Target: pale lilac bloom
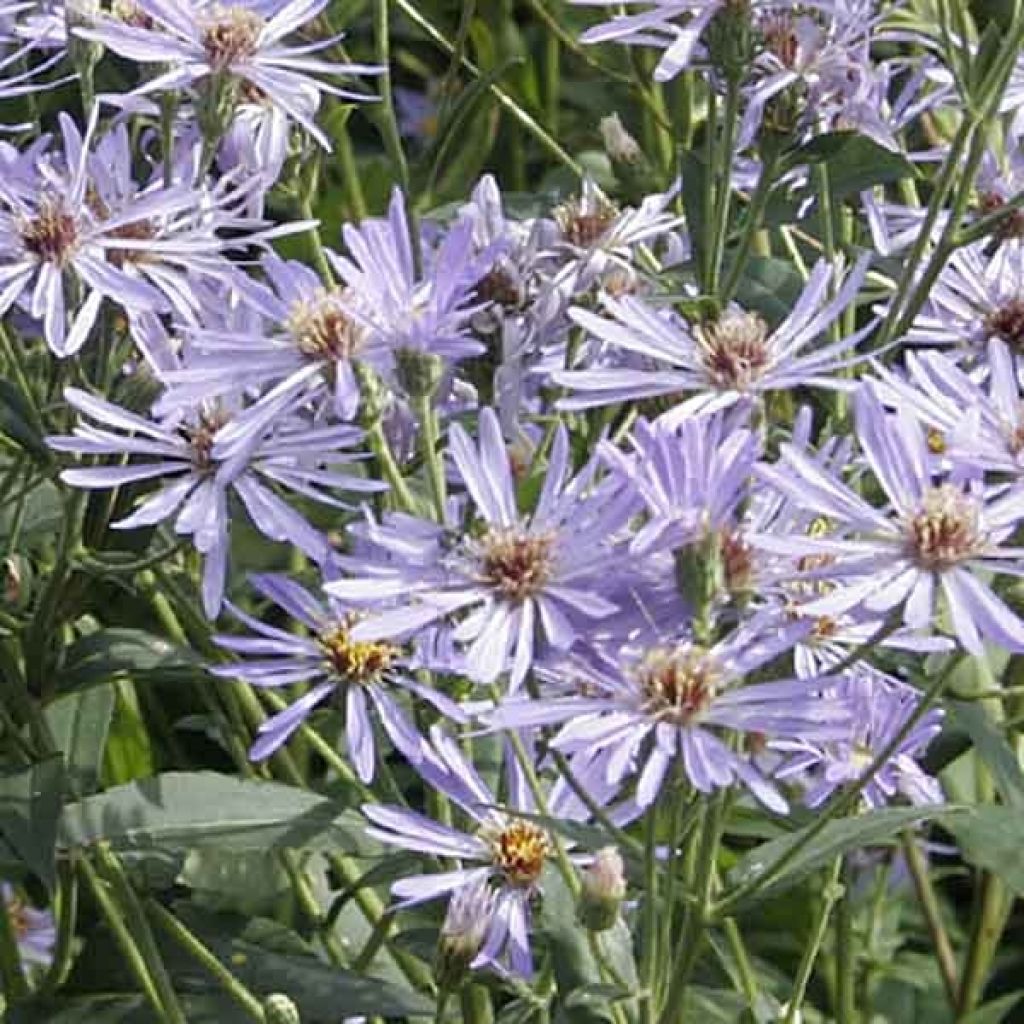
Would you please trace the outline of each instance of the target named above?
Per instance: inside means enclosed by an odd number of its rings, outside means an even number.
[[[328,150],[330,141],[314,121],[323,93],[350,101],[368,98],[365,94],[326,83],[322,77],[380,73],[378,67],[324,60],[316,54],[339,43],[341,36],[295,45],[287,44],[286,38],[321,14],[329,0],[271,0],[267,3],[235,2],[227,5],[201,0],[180,3],[169,0],[133,0],[141,15],[129,23],[112,18],[98,18],[92,26],[75,28],[77,36],[102,44],[122,57],[141,62],[170,65],[170,69],[145,82],[134,95],[183,90],[205,84],[209,78],[227,75],[242,81],[268,102],[274,104]]]
[[[229,548],[228,492],[237,495],[256,528],[271,540],[292,544],[321,564],[328,558],[328,540],[275,492],[277,486],[328,505],[346,507],[331,491],[373,492],[385,487],[376,481],[336,470],[359,458],[349,451],[362,440],[362,432],[352,426],[318,426],[295,414],[295,400],[279,403],[271,419],[255,423],[231,437],[232,410],[222,404],[195,408],[189,414],[165,421],[150,419],[74,388],[67,388],[64,398],[83,418],[72,435],[47,438],[55,450],[88,456],[141,456],[143,461],[118,465],[93,466],[63,470],[61,478],[71,486],[93,489],[109,489],[148,480],[161,482],[157,490],[146,497],[133,513],[111,525],[116,529],[134,529],[172,519],[176,533],[189,536],[204,559],[202,598],[207,616],[216,617],[224,595]]]
[[[746,410],[736,408],[723,413],[687,418],[678,424],[670,413],[651,424],[641,418],[634,426],[629,439],[631,451],[624,453],[608,441],[601,442],[598,450],[603,461],[626,488],[634,492],[646,515],[646,522],[635,532],[629,547],[634,554],[645,554],[656,548],[677,548],[732,525],[739,503],[747,497],[749,481],[760,447],[759,437],[746,424]]]
[[[407,352],[455,361],[483,353],[484,347],[471,333],[470,322],[479,305],[475,286],[494,258],[490,253],[474,253],[472,222],[462,217],[446,231],[436,250],[423,246],[422,267],[417,268],[403,195],[398,188],[394,189],[386,219],[368,218],[358,226],[346,225],[342,232],[348,255],[328,253],[330,261],[347,288],[344,304],[350,316],[368,333],[370,343],[389,350],[392,360]]]
[[[816,556],[816,567],[803,574],[807,579],[829,579],[836,587],[798,607],[802,614],[834,617],[854,608],[883,616],[902,606],[902,622],[914,629],[934,628],[937,599],[941,590],[949,611],[953,631],[963,648],[973,654],[982,654],[984,638],[1012,650],[1024,650],[1024,624],[976,572],[1021,574],[1021,549],[1002,546],[1024,516],[1024,489],[1004,490],[993,497],[976,481],[936,476],[923,427],[907,413],[889,415],[867,384],[856,397],[857,433],[866,461],[889,501],[888,507],[876,508],[848,486],[789,445],[782,444],[777,464],[757,467],[761,479],[834,525],[838,532],[812,536],[756,535],[750,541],[766,551],[797,557]]]
[[[941,455],[954,465],[1008,474],[1019,480],[1024,474],[1024,407],[1020,370],[1008,346],[1000,338],[992,338],[987,346],[987,361],[969,375],[944,352],[935,350],[909,351],[905,354],[906,374],[902,375],[880,366],[875,368],[878,379],[875,389],[885,405],[910,411],[929,431],[929,440]]]
[[[776,773],[777,779],[797,779],[806,790],[804,798],[809,807],[818,807],[836,792],[860,779],[874,760],[896,737],[916,709],[921,698],[920,693],[897,680],[864,665],[837,681],[834,694],[853,710],[852,730],[847,738],[824,743],[804,740],[770,743],[771,749],[784,755],[784,761]],[[867,809],[879,809],[901,797],[912,805],[923,806],[944,803],[944,795],[938,782],[926,773],[918,762],[942,727],[944,715],[941,709],[931,708],[920,719],[863,788],[859,799]]]
[[[420,758],[423,741],[409,715],[396,698],[403,691],[457,722],[465,721],[465,714],[445,695],[416,681],[409,652],[395,645],[380,642],[358,643],[351,638],[351,630],[359,614],[334,599],[320,600],[296,582],[279,575],[259,574],[248,577],[254,588],[304,628],[298,633],[264,622],[229,603],[230,613],[253,632],[247,636],[219,635],[214,638],[221,647],[249,658],[230,664],[214,666],[211,671],[218,676],[241,679],[256,687],[282,687],[310,683],[310,688],[287,708],[266,720],[259,728],[259,736],[249,754],[253,760],[263,760],[282,746],[318,706],[330,700],[344,709],[346,751],[361,781],[372,782],[378,755],[372,718],[377,718],[396,749],[414,764]]]
[[[366,804],[361,808],[372,824],[367,830],[368,835],[406,851],[455,860],[455,869],[405,877],[392,884],[391,891],[402,908],[489,884],[495,889],[494,909],[484,943],[476,962],[500,964],[507,959],[510,972],[529,979],[533,972],[530,938],[531,904],[541,885],[543,872],[554,851],[552,839],[542,827],[518,813],[534,814],[539,811],[520,768],[512,758],[506,757],[507,798],[503,804],[449,737],[436,728],[431,730],[431,744],[416,767],[427,783],[456,803],[474,823],[473,831],[463,831],[404,808]],[[547,811],[558,818],[582,820],[587,813],[561,779],[546,796]],[[607,786],[595,789],[595,799],[601,803]]]
[[[3,882],[0,886],[0,894],[4,904],[0,911],[7,914],[23,970],[44,969],[49,967],[53,959],[53,952],[57,938],[57,930],[52,912],[34,908],[18,895],[9,883]]]
[[[746,683],[750,675],[791,650],[798,638],[807,631],[807,623],[778,624],[776,619],[754,620],[709,648],[687,640],[664,640],[652,647],[629,645],[617,651],[594,652],[575,660],[568,681],[577,685],[577,693],[568,696],[505,700],[485,719],[494,727],[522,729],[565,722],[551,741],[552,746],[569,754],[592,754],[587,773],[578,779],[585,786],[621,788],[629,777],[636,777],[634,802],[641,809],[652,806],[677,764],[695,789],[705,793],[740,783],[767,808],[786,814],[787,803],[746,754],[736,752],[727,741],[730,732],[780,738],[842,739],[849,733],[849,711],[841,701],[824,698],[823,691],[833,682],[827,677],[811,680],[784,678],[770,682]]]
[[[533,511],[523,516],[518,510],[510,460],[495,413],[487,407],[480,412],[478,445],[455,423],[449,430],[449,450],[482,529],[466,532],[462,515],[451,505],[443,525],[401,514],[390,514],[379,524],[371,520],[355,530],[368,544],[368,552],[338,559],[351,577],[326,584],[327,592],[375,612],[353,629],[353,636],[360,641],[411,635],[427,625],[460,613],[455,639],[466,646],[466,673],[477,682],[489,683],[508,670],[513,690],[522,684],[543,641],[561,650],[570,647],[583,625],[613,614],[617,607],[601,595],[601,580],[614,554],[613,533],[623,522],[623,505],[586,493],[596,465],[571,478],[568,435],[563,425],[556,432],[548,469]]]
[[[551,373],[552,381],[575,393],[559,401],[560,408],[574,410],[662,395],[697,392],[679,403],[673,413],[678,417],[709,411],[736,403],[743,396],[807,385],[838,388],[837,371],[860,359],[853,350],[873,330],[873,323],[847,337],[818,347],[810,347],[856,298],[867,271],[870,253],[861,257],[831,299],[828,291],[839,280],[838,270],[822,260],[815,267],[803,291],[789,315],[773,331],[759,315],[730,306],[717,321],[699,326],[633,297],[604,298],[605,317],[578,307],[569,312],[574,322],[603,343],[650,360],[651,369],[614,368],[572,369]]]

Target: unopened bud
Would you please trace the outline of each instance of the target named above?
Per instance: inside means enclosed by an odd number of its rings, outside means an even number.
[[[99,4],[92,0],[70,0],[65,6],[65,24],[68,43],[67,49],[71,64],[79,75],[91,81],[94,70],[103,53],[102,44],[80,37],[75,30],[79,28],[88,28],[93,26],[99,13]]]
[[[580,922],[590,931],[597,932],[604,931],[614,926],[626,891],[623,860],[617,849],[609,846],[598,851],[592,862],[582,873],[582,887],[579,905]]]
[[[492,919],[495,903],[495,892],[486,881],[481,880],[454,893],[450,901],[439,939],[435,964],[435,977],[440,990],[450,992],[461,986],[469,972],[473,961],[481,950]]]
[[[635,138],[627,131],[617,112],[600,119],[599,126],[604,146],[611,160],[615,163],[637,164],[643,160],[643,153]]]
[[[267,996],[262,1005],[265,1024],[301,1024],[301,1019],[299,1011],[296,1005],[290,997],[281,993],[277,993]]]
[[[432,397],[440,385],[444,370],[444,363],[438,356],[412,349],[398,349],[395,357],[397,379],[402,389],[412,398]]]

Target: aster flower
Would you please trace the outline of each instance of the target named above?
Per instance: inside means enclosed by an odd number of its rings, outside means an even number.
[[[706,793],[735,784],[744,785],[763,805],[780,814],[788,811],[785,800],[745,754],[735,751],[727,741],[728,732],[772,737],[840,739],[849,734],[849,710],[839,701],[822,696],[831,682],[826,676],[816,680],[785,678],[769,682],[746,683],[752,674],[791,649],[807,624],[774,625],[771,620],[757,620],[708,648],[687,640],[663,640],[651,648],[630,644],[617,651],[595,652],[575,660],[572,682],[578,691],[573,695],[535,700],[508,699],[485,719],[495,727],[522,729],[565,722],[550,742],[555,748],[572,755],[587,753],[592,757],[586,770],[576,775],[580,784],[620,788],[628,777],[636,776],[634,803],[641,809],[651,807],[676,764],[696,790]]]
[[[788,445],[781,446],[778,463],[757,469],[760,478],[838,529],[817,537],[762,534],[750,539],[758,547],[781,554],[822,557],[808,578],[828,577],[835,589],[800,606],[801,614],[835,616],[854,608],[881,615],[903,606],[902,619],[908,627],[919,629],[934,625],[938,592],[944,596],[957,640],[971,654],[982,654],[984,638],[1015,651],[1024,649],[1024,625],[976,572],[1019,573],[1020,549],[1001,546],[1024,515],[1024,492],[1018,489],[991,497],[979,483],[935,476],[924,430],[909,414],[888,415],[868,384],[856,396],[857,432],[866,461],[890,503],[887,508],[874,508],[859,494]]]
[[[511,972],[528,979],[533,973],[530,942],[531,902],[540,888],[544,870],[554,852],[553,840],[542,826],[520,815],[539,812],[521,771],[513,760],[506,760],[508,798],[503,804],[449,737],[436,728],[431,730],[431,743],[417,769],[430,785],[453,800],[469,818],[472,830],[464,831],[403,808],[365,804],[361,810],[371,823],[368,835],[407,851],[453,859],[460,865],[451,870],[405,877],[390,887],[401,908],[412,906],[449,894],[453,896],[488,885],[494,890],[493,911],[477,963],[499,963],[506,959]],[[579,820],[585,815],[568,787],[557,783],[548,794],[546,812],[556,817]],[[595,790],[599,795],[606,787]]]
[[[604,298],[605,317],[577,307],[570,314],[575,323],[606,344],[643,357],[653,363],[652,369],[571,369],[552,373],[552,381],[576,393],[560,401],[560,408],[573,410],[661,395],[698,392],[677,405],[675,415],[680,417],[729,405],[746,395],[807,385],[837,387],[833,373],[858,358],[851,353],[873,328],[873,324],[841,340],[805,352],[854,300],[866,274],[870,255],[861,256],[833,299],[827,297],[837,272],[824,261],[818,262],[790,315],[773,331],[759,315],[730,306],[716,322],[692,326],[678,316],[658,310],[635,297]]]
[[[419,761],[423,742],[410,718],[395,697],[402,691],[424,701],[454,721],[466,720],[459,707],[441,693],[415,681],[409,652],[386,642],[356,642],[350,632],[359,615],[331,597],[323,602],[297,583],[281,576],[261,574],[248,577],[255,590],[288,614],[303,630],[297,634],[268,624],[229,604],[230,613],[255,634],[244,637],[221,635],[214,638],[221,647],[253,658],[212,668],[215,675],[242,679],[257,687],[281,687],[301,683],[312,687],[289,707],[264,722],[249,757],[261,761],[282,746],[318,705],[331,700],[344,707],[346,748],[360,778],[367,783],[373,780],[377,752],[370,712],[374,712],[394,746],[411,762]]]
[[[323,60],[316,54],[339,43],[340,36],[294,46],[287,43],[286,38],[324,12],[329,0],[273,0],[269,3],[236,2],[226,5],[206,0],[192,0],[184,4],[171,4],[163,0],[132,0],[140,14],[129,22],[112,18],[97,19],[93,26],[76,28],[77,36],[102,44],[122,57],[141,62],[171,65],[170,69],[147,81],[134,92],[138,95],[182,90],[226,80],[238,84],[276,106],[329,150],[330,142],[314,121],[322,94],[327,93],[349,101],[365,99],[365,94],[328,84],[318,75],[343,76],[380,73],[377,67]]]
[[[345,225],[343,236],[349,255],[327,254],[338,275],[348,287],[346,295],[349,315],[369,334],[371,343],[387,348],[396,361],[404,352],[456,361],[484,352],[484,346],[470,334],[469,323],[476,310],[475,286],[494,256],[473,252],[473,225],[463,217],[445,232],[439,246],[422,252],[423,266],[418,270],[413,254],[413,243],[401,190],[394,189],[386,219],[369,218],[357,226]]]
[[[849,738],[825,743],[798,741],[771,743],[770,747],[786,756],[776,775],[780,779],[798,779],[806,789],[805,801],[809,807],[818,807],[839,789],[858,780],[881,752],[887,748],[914,713],[921,696],[914,689],[883,673],[863,666],[845,675],[836,683],[835,695],[853,709],[853,727]],[[944,716],[942,709],[932,707],[913,727],[887,760],[872,776],[861,793],[861,801],[867,808],[878,809],[900,797],[912,804],[921,806],[945,802],[939,783],[927,774],[918,762],[941,729]]]
[[[360,430],[347,425],[320,427],[296,415],[296,400],[279,403],[268,420],[250,422],[243,431],[232,433],[232,410],[224,405],[194,408],[189,414],[165,421],[152,420],[74,388],[67,388],[64,399],[84,418],[72,435],[47,438],[55,450],[90,456],[141,456],[143,461],[121,465],[102,465],[63,470],[61,478],[71,486],[104,490],[142,481],[161,481],[159,488],[143,500],[133,513],[111,525],[116,529],[133,529],[173,519],[175,532],[189,536],[205,560],[201,593],[206,614],[213,619],[220,609],[225,586],[229,541],[228,492],[236,494],[256,527],[270,539],[294,545],[321,564],[328,555],[327,539],[275,492],[275,485],[332,506],[344,505],[330,493],[334,489],[364,492],[384,489],[378,482],[336,470],[358,458],[349,451],[363,438]]]
[[[57,936],[57,931],[52,913],[47,910],[39,910],[32,907],[19,896],[11,885],[5,882],[0,885],[0,892],[5,906],[0,911],[7,914],[14,934],[23,969],[46,968],[50,965]]]
[[[621,522],[622,510],[599,496],[585,496],[594,465],[577,477],[570,478],[569,441],[564,426],[556,432],[547,473],[533,512],[525,516],[519,514],[509,457],[493,410],[483,409],[479,418],[479,444],[475,446],[461,426],[453,423],[449,433],[449,450],[481,526],[466,532],[450,509],[447,522],[439,525],[405,515],[390,515],[380,524],[369,522],[360,533],[370,544],[371,555],[339,558],[352,577],[326,584],[327,591],[340,598],[373,609],[374,614],[356,626],[352,636],[361,641],[406,635],[456,613],[467,613],[455,629],[455,638],[466,646],[466,672],[477,682],[490,683],[510,668],[512,689],[521,685],[539,648],[537,634],[554,647],[565,650],[574,640],[580,624],[613,614],[617,607],[600,595],[600,581],[612,552],[611,533]],[[381,600],[394,604],[392,609],[379,609]]]

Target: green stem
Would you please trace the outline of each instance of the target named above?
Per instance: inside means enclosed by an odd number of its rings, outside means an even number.
[[[661,1024],[685,1024],[685,993],[699,957],[710,917],[715,870],[724,821],[724,811],[727,792],[719,789],[706,806],[697,853],[695,887],[698,902],[687,909],[671,971],[669,987],[660,1018]]]
[[[71,968],[78,907],[78,883],[75,858],[58,861],[58,885],[55,905],[57,938],[53,953],[53,957],[42,986],[45,992],[52,994],[63,984]]]
[[[919,847],[916,839],[910,831],[904,831],[901,835],[902,850],[935,948],[936,956],[947,997],[951,1007],[956,1008],[958,990],[957,967],[955,954],[943,921],[937,895],[929,873],[926,860]]]
[[[755,190],[748,207],[741,237],[720,295],[721,305],[726,306],[734,295],[749,258],[757,232],[760,228],[772,189],[778,158],[773,149],[763,160],[761,172]]]
[[[658,942],[658,925],[657,828],[658,813],[656,804],[647,809],[644,833],[644,885],[642,926],[643,936],[641,973],[645,994],[643,1005],[643,1024],[654,1024],[657,1012]],[[671,913],[671,907],[665,907],[665,913]]]
[[[836,916],[836,1024],[855,1024],[856,1016],[856,952],[853,931],[853,914],[848,890],[845,898],[840,901]]]
[[[821,906],[809,941],[804,951],[794,984],[793,991],[787,1006],[783,1024],[796,1024],[801,1019],[801,1009],[812,973],[827,932],[832,910],[838,900],[842,899],[843,891],[840,881],[840,874],[842,867],[842,856],[835,858],[830,877],[822,894]]]
[[[378,461],[383,475],[400,509],[407,512],[413,512],[416,507],[416,502],[395,459],[383,430],[381,420],[377,419],[365,427],[368,446]]]
[[[460,998],[463,1024],[494,1024],[494,1014],[490,994],[487,988],[480,984],[468,983],[461,989]]]
[[[958,1001],[958,1020],[973,1011],[981,1002],[993,961],[998,951],[1006,921],[1007,893],[1004,883],[992,872],[983,872],[973,920],[971,937],[964,966]]]
[[[718,150],[719,162],[717,168],[708,171],[718,177],[713,214],[710,228],[712,232],[709,262],[708,294],[717,294],[731,211],[733,149],[739,114],[740,92],[739,82],[730,77],[726,86],[726,99],[723,120],[723,136]],[[710,130],[714,131],[717,126],[710,124]]]
[[[171,913],[153,898],[146,901],[146,909],[161,930],[208,972],[237,1004],[259,1024],[263,1024],[264,1018],[262,1004],[221,962],[202,942]]]
[[[188,1024],[174,989],[141,903],[117,858],[105,844],[100,844],[94,849],[99,868],[111,885],[127,925],[132,931],[137,949],[145,961],[164,1014],[164,1019],[170,1024]]]
[[[439,436],[437,412],[431,395],[425,395],[414,398],[414,411],[419,424],[422,453],[426,468],[435,517],[438,523],[445,523],[446,487],[442,455],[439,449]]]
[[[165,1012],[157,989],[145,960],[140,953],[126,925],[120,909],[109,894],[106,882],[100,877],[84,855],[79,861],[79,868],[127,964],[136,978],[142,991],[152,1006],[161,1024],[170,1024],[171,1019]]]
[[[369,214],[360,178],[360,174],[347,122],[335,137],[337,154],[351,209],[353,220],[362,221]]]
[[[725,919],[722,923],[726,938],[735,961],[743,994],[750,1009],[754,1011],[759,999],[759,985],[738,925],[735,919],[730,917]]]

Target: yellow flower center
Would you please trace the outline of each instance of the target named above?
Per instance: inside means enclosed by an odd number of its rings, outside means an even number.
[[[546,832],[534,823],[523,819],[517,819],[508,823],[485,825],[480,833],[490,848],[494,865],[501,872],[508,884],[527,889],[539,880],[546,860],[552,851],[552,844]]]
[[[354,621],[349,619],[319,637],[319,642],[325,653],[331,671],[346,682],[364,685],[374,682],[391,666],[398,651],[397,647],[381,642],[357,642],[352,640],[350,631]]]
[[[74,216],[68,212],[59,199],[48,197],[42,200],[34,219],[25,221],[20,227],[21,239],[26,249],[43,261],[53,263],[62,269],[67,265],[78,244],[78,225]]]

